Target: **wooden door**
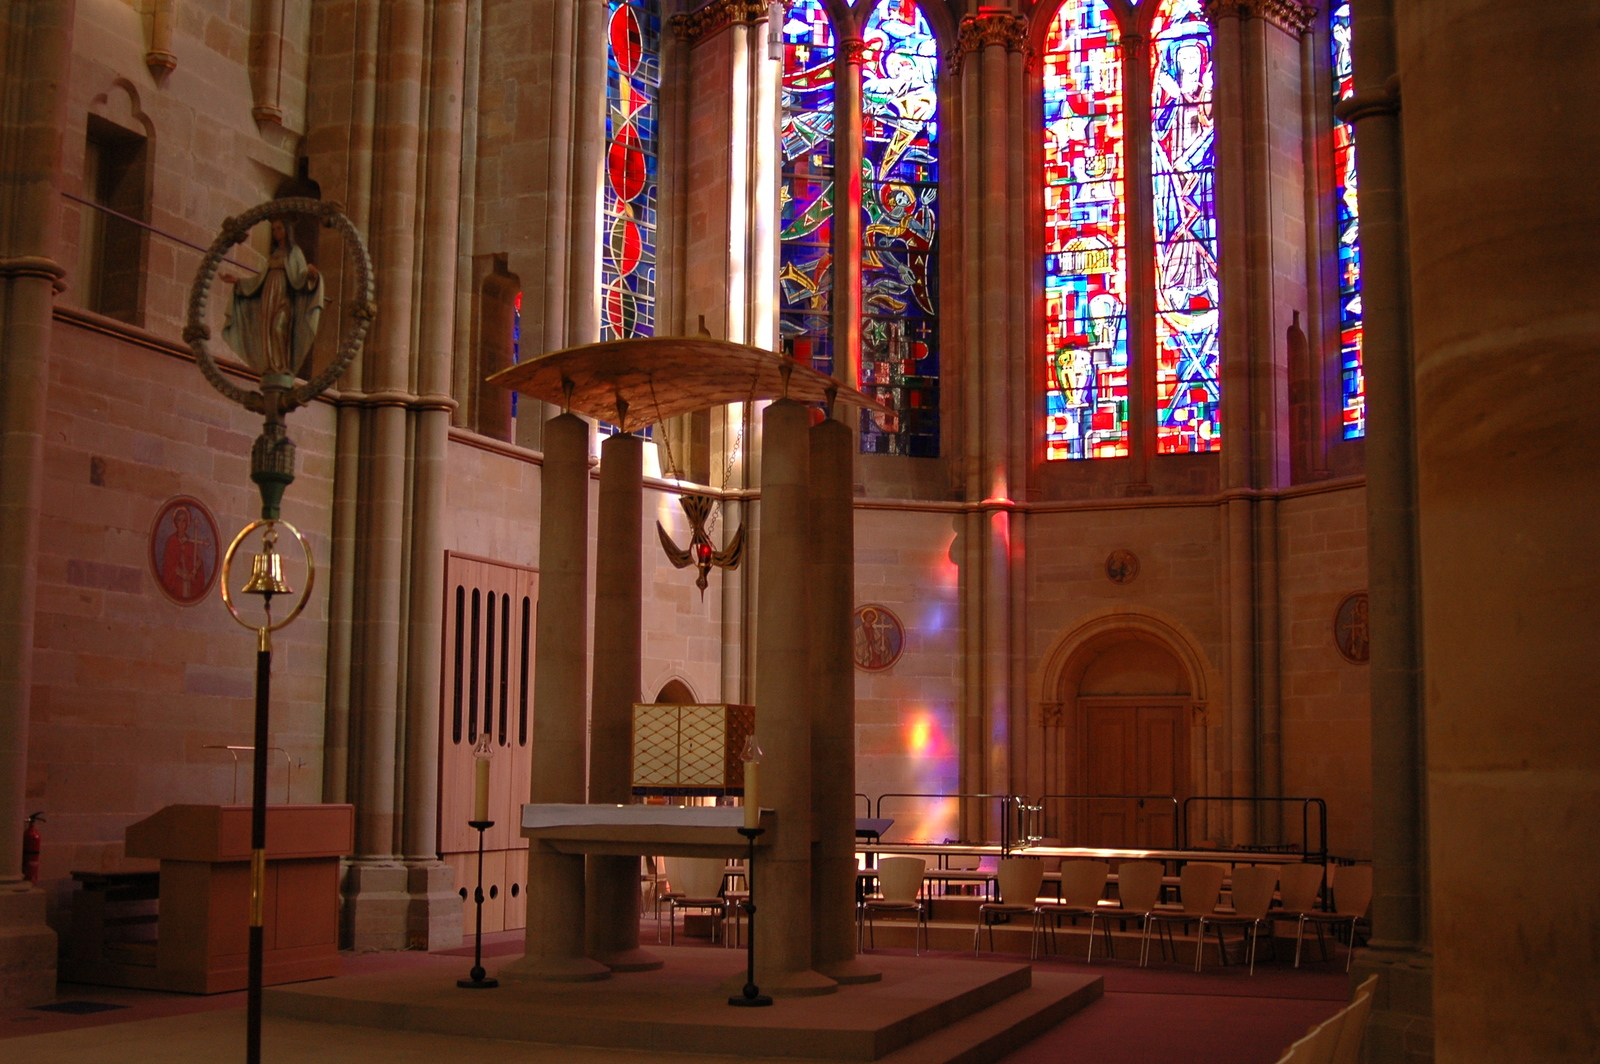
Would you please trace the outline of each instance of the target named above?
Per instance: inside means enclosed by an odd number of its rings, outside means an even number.
[[[1117,699],[1080,699],[1081,744],[1079,764],[1084,768],[1082,793],[1093,795],[1173,795],[1181,803],[1188,790],[1187,704],[1184,700],[1141,698]],[[1171,802],[1126,798],[1084,801],[1083,839],[1087,845],[1126,848],[1167,848],[1173,846],[1174,812]]]

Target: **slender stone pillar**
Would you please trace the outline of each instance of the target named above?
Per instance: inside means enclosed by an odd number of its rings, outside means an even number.
[[[632,706],[640,697],[641,635],[643,440],[632,434],[617,433],[602,443],[597,539],[588,790],[589,802],[627,804],[631,799],[632,739]],[[640,971],[661,967],[660,957],[639,948],[640,858],[608,855],[587,857],[586,938],[588,956],[615,971]]]
[[[579,803],[584,802],[588,523],[588,424],[570,412],[550,420],[544,427],[545,450],[541,481],[539,606],[536,623],[533,758],[530,801],[534,803]],[[560,854],[535,841],[528,849],[527,914],[524,958],[500,970],[502,980],[588,981],[609,977],[609,968],[584,956],[585,869],[583,856]]]
[[[0,34],[11,46],[9,54],[28,58],[0,71],[0,100],[8,125],[0,150],[0,603],[0,753],[0,1007],[30,1006],[51,1000],[55,994],[56,936],[45,921],[45,895],[21,876],[21,824],[29,810],[25,806],[37,574],[37,548],[54,294],[65,273],[55,261],[59,207],[55,191],[59,168],[63,104],[72,48],[74,3],[13,2],[0,11]]]
[[[755,941],[757,983],[772,995],[807,995],[831,992],[838,984],[812,969],[812,695],[810,601],[809,407],[785,398],[771,404],[763,413],[762,540],[759,564],[756,693],[756,735],[763,750],[761,806],[776,810],[776,824],[769,828],[769,844],[757,850],[754,899],[759,911]]]
[[[1392,9],[1389,0],[1357,0],[1352,4],[1355,95],[1338,109],[1354,126],[1360,180],[1363,350],[1368,415],[1366,443],[1374,882],[1371,943],[1356,964],[1357,975],[1382,974],[1368,1035],[1368,1060],[1397,1062],[1433,1059],[1432,957],[1428,946],[1426,809],[1424,799],[1420,596],[1418,588],[1416,483],[1409,268],[1406,251],[1406,174],[1402,157],[1399,100],[1390,87],[1396,68]],[[1453,203],[1471,202],[1451,192]]]
[[[812,957],[815,970],[844,984],[879,980],[882,973],[856,960],[855,895],[855,672],[850,624],[854,592],[853,427],[831,418],[810,429],[811,634],[812,690],[811,747],[813,832],[816,838],[812,874]]]

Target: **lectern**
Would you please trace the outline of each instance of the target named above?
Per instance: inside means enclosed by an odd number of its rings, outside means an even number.
[[[140,959],[124,951],[97,957],[78,954],[71,978],[87,982],[206,994],[245,989],[247,978],[251,837],[249,805],[172,805],[126,828],[126,855],[160,860],[157,932],[153,954]],[[337,906],[340,857],[352,852],[354,818],[352,805],[277,805],[267,809],[264,933],[264,983],[270,985],[339,975]]]

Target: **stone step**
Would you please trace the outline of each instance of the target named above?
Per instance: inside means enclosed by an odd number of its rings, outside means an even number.
[[[1030,988],[938,1030],[880,1059],[883,1064],[985,1064],[1003,1057],[1099,999],[1103,994],[1103,981],[1036,971]]]

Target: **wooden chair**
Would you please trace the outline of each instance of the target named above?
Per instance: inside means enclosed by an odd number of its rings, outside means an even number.
[[[1109,921],[1136,919],[1144,926],[1150,913],[1156,909],[1161,893],[1164,868],[1161,862],[1150,860],[1121,861],[1117,866],[1119,903],[1116,907],[1101,907],[1090,914],[1088,963],[1092,963],[1094,933],[1097,920],[1103,920],[1108,953],[1115,958],[1114,942]]]
[[[1089,860],[1074,860],[1061,863],[1056,881],[1058,902],[1041,902],[1036,911],[1032,955],[1036,959],[1038,955],[1038,942],[1047,918],[1053,918],[1054,922],[1049,925],[1051,949],[1055,946],[1056,932],[1064,916],[1075,920],[1078,916],[1087,915],[1091,917],[1089,952],[1091,959],[1093,945],[1092,922],[1101,909],[1100,903],[1110,871],[1109,862]],[[1109,922],[1104,929],[1110,942]]]
[[[713,917],[713,942],[718,937],[726,910],[726,901],[723,895],[723,882],[726,862],[722,859],[666,857],[665,861],[667,877],[672,888],[667,895],[670,905],[669,944],[675,944],[676,915],[679,910],[696,909],[707,913]]]
[[[1276,1064],[1357,1064],[1370,1011],[1373,994],[1378,977],[1374,975],[1365,980],[1354,992],[1351,1003],[1327,1020],[1313,1028],[1303,1037],[1291,1045]]]
[[[1147,914],[1141,952],[1141,966],[1147,966],[1151,930],[1158,925],[1164,929],[1167,936],[1163,943],[1163,954],[1172,945],[1171,925],[1175,923],[1185,927],[1215,913],[1220,896],[1221,886],[1228,869],[1223,865],[1206,862],[1188,862],[1180,874],[1180,910],[1154,910]],[[1203,949],[1203,936],[1197,944],[1197,950]],[[1196,957],[1196,970],[1199,971],[1199,956]]]
[[[994,950],[993,927],[997,917],[1009,918],[1014,915],[1030,915],[1035,917],[1035,931],[1037,931],[1038,894],[1043,881],[1044,872],[1043,863],[1039,858],[1014,857],[1000,860],[997,872],[999,900],[979,905],[979,921],[974,932],[974,954],[978,952],[981,932],[986,925],[990,932],[990,950]]]
[[[1275,866],[1263,865],[1252,866],[1240,865],[1232,870],[1232,898],[1234,913],[1230,915],[1219,913],[1200,916],[1195,971],[1201,971],[1206,928],[1208,924],[1215,929],[1219,946],[1219,961],[1227,963],[1222,932],[1223,926],[1238,926],[1242,933],[1241,945],[1248,939],[1249,972],[1253,974],[1259,930],[1266,921],[1278,880],[1278,870]]]
[[[880,897],[863,899],[858,916],[858,944],[863,936],[863,926],[875,949],[874,915],[881,913],[914,913],[916,920],[914,931],[914,952],[921,952],[916,943],[920,933],[922,948],[928,948],[928,907],[920,897],[926,864],[921,858],[899,856],[881,858],[877,872],[880,889]]]
[[[1318,901],[1324,878],[1324,867],[1317,864],[1304,863],[1283,865],[1279,870],[1281,907],[1268,910],[1268,919],[1275,922],[1293,920],[1297,923],[1296,944],[1294,966],[1300,967],[1302,938],[1306,915],[1318,913]]]
[[[1332,912],[1312,911],[1304,913],[1297,934],[1297,955],[1299,950],[1300,936],[1307,922],[1316,927],[1325,959],[1328,953],[1322,927],[1329,925],[1339,930],[1348,924],[1349,944],[1346,967],[1348,971],[1353,960],[1357,925],[1366,916],[1373,894],[1373,871],[1370,865],[1330,866],[1328,871],[1333,893],[1334,908]]]

